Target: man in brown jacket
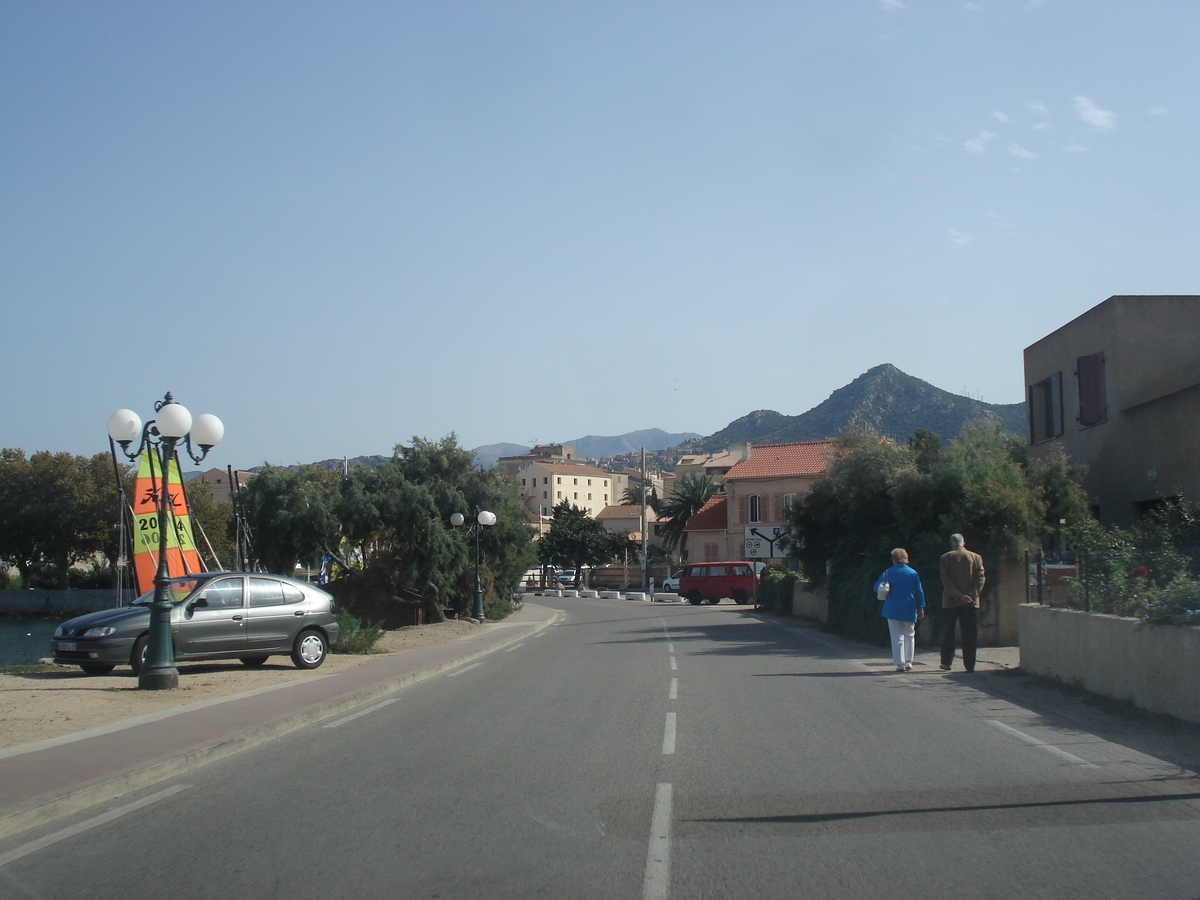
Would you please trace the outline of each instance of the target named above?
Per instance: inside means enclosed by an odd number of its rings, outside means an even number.
[[[954,657],[955,647],[955,623],[959,624],[962,640],[962,656],[966,671],[974,672],[976,660],[979,598],[985,583],[984,563],[980,555],[966,549],[963,535],[957,533],[950,536],[951,550],[940,558],[940,571],[943,588],[943,627],[941,647],[941,670],[949,670]]]

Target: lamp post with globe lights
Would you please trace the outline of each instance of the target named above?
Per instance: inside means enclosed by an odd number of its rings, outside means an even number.
[[[475,591],[472,617],[481,622],[485,621],[482,586],[480,571],[481,561],[480,538],[483,528],[492,526],[496,524],[497,518],[495,514],[486,510],[480,510],[477,506],[476,511],[476,523],[474,527],[476,540],[475,569]],[[458,528],[464,524],[465,518],[463,514],[457,512],[452,514],[450,521],[453,527]]]
[[[129,409],[119,409],[110,416],[107,423],[108,434],[129,460],[135,460],[144,452],[154,453],[161,465],[162,485],[157,498],[159,545],[154,597],[150,605],[151,614],[146,656],[139,673],[138,688],[145,690],[177,689],[179,674],[174,662],[170,617],[172,607],[169,591],[170,576],[167,561],[168,540],[167,532],[172,506],[169,488],[170,462],[174,459],[177,447],[181,441],[192,459],[198,465],[223,437],[224,426],[216,416],[203,414],[193,418],[187,409],[174,401],[169,391],[155,406],[156,417],[143,425],[138,415]],[[129,447],[141,435],[137,451],[130,452]],[[193,449],[193,444],[201,450],[198,455]]]

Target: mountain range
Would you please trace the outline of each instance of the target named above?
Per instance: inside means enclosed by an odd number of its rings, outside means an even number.
[[[758,410],[732,422],[723,429],[697,442],[692,449],[709,451],[723,449],[742,442],[761,444],[819,440],[836,437],[849,429],[864,426],[898,440],[905,440],[921,427],[937,434],[944,443],[955,438],[967,422],[979,419],[995,421],[1007,431],[1024,435],[1026,427],[1025,404],[991,404],[940,389],[889,364],[873,367],[849,384],[833,392],[825,401],[803,414],[790,416],[771,410]]]
[[[671,456],[662,452],[679,448],[680,452],[717,451],[741,443],[763,444],[818,440],[837,437],[852,427],[867,427],[897,440],[906,440],[920,427],[936,433],[945,444],[955,438],[967,422],[982,419],[994,421],[1011,434],[1026,433],[1025,403],[992,404],[942,390],[887,363],[874,367],[835,392],[815,408],[798,415],[786,415],[773,410],[758,410],[747,414],[706,438],[694,433],[671,434],[657,428],[636,431],[616,436],[588,436],[561,443],[574,444],[578,458],[598,460],[635,454],[642,448],[664,457]],[[518,456],[532,449],[519,444],[499,443],[474,448],[478,465],[489,469],[501,456]],[[389,456],[361,456],[349,460],[349,465],[366,465],[374,469]],[[316,464],[328,469],[341,468],[343,460],[327,460]]]

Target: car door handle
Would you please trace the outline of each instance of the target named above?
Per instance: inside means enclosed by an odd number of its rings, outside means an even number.
[[[306,613],[305,611],[301,610],[300,611],[296,611],[292,614],[296,617],[302,617],[307,614]]]
[[[236,615],[232,617],[232,620],[238,622],[242,621],[243,617],[242,615]]]

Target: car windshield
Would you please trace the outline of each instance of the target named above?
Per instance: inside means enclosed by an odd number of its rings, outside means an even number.
[[[171,579],[168,585],[169,599],[173,604],[178,605],[192,593],[196,590],[199,585],[208,580],[206,577],[190,576],[183,576]],[[155,590],[151,589],[137,598],[132,605],[149,605],[154,599]]]

